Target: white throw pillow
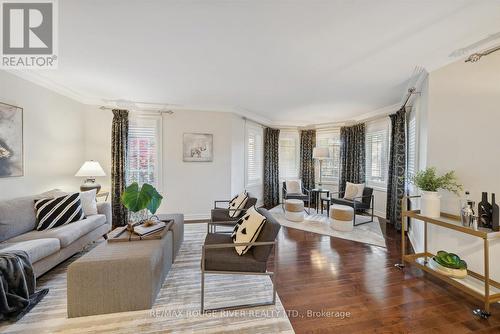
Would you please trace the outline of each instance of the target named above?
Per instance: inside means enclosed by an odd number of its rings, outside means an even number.
[[[359,197],[363,195],[365,184],[356,184],[348,182],[346,182],[346,186],[344,195],[344,199],[347,199],[352,200],[356,197]]]
[[[80,193],[80,197],[83,210],[84,213],[86,217],[98,214],[97,208],[96,193],[96,189],[91,189],[93,190],[85,191]]]
[[[229,206],[230,211],[229,212],[229,216],[235,218],[235,217],[239,217],[244,211],[238,209],[243,209],[245,206],[248,199],[248,193],[245,191],[235,197],[230,201]]]
[[[258,212],[254,206],[246,211],[245,215],[239,219],[234,228],[232,235],[232,239],[234,243],[242,243],[255,242],[261,231],[263,226],[266,222],[266,218]],[[248,252],[251,246],[235,246],[235,250],[239,255],[243,255]]]
[[[286,183],[286,189],[287,193],[297,193],[302,194],[302,191],[301,180],[287,180]]]

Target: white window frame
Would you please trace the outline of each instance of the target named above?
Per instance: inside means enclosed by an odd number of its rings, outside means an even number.
[[[417,100],[412,107],[408,114],[406,127],[408,128],[407,133],[408,135],[406,139],[407,141],[406,145],[407,149],[406,176],[407,184],[407,188],[411,194],[415,195],[417,192],[417,188],[410,182],[410,178],[419,170],[419,138],[420,140],[419,131],[419,115],[418,111],[419,105],[419,101]],[[409,170],[410,154],[410,139],[409,134],[410,124],[412,120],[415,122],[414,154],[413,158],[413,162],[414,170],[412,171]]]
[[[151,114],[153,115],[146,114],[130,113],[129,120],[129,127],[135,124],[140,124],[140,122],[150,122],[152,121],[156,123],[156,127],[157,157],[156,156],[157,165],[155,171],[155,177],[156,181],[154,185],[159,191],[163,191],[163,157],[162,153],[163,141],[163,119],[161,115]],[[128,155],[127,157],[127,170],[128,168]]]
[[[366,185],[380,191],[387,191],[388,177],[388,173],[390,153],[390,134],[391,136],[390,122],[389,118],[384,118],[368,122],[366,125],[365,143],[366,163],[365,169],[366,171]],[[385,132],[385,165],[382,165],[382,174],[384,174],[384,181],[374,180],[370,179],[371,173],[371,165],[370,167],[371,159],[371,147],[368,146],[372,143],[368,139],[371,133],[379,132],[380,131]]]
[[[264,138],[263,129],[261,126],[251,123],[247,123],[245,127],[245,186],[246,188],[263,185],[263,142]],[[257,178],[250,178],[249,171],[249,141],[251,137],[254,137],[256,141],[256,158]]]
[[[298,131],[288,130],[280,130],[279,141],[279,177],[280,181],[283,181],[291,179],[299,179],[300,161],[300,134]],[[281,151],[281,139],[290,139],[294,140],[295,144],[295,158],[293,170],[294,170],[292,174],[288,175],[282,175],[282,170],[281,165],[283,162],[281,156],[282,156]]]
[[[340,142],[340,129],[336,128],[333,129],[322,129],[316,131],[316,145],[320,147],[319,143],[321,139],[328,138],[332,138],[337,141],[339,158],[337,169],[338,171],[338,177],[329,177],[322,175],[322,184],[332,184],[337,185],[339,182],[341,165],[340,167],[340,149],[341,151]],[[319,173],[320,165],[321,164],[317,163],[315,169],[316,183],[320,182],[319,181]],[[333,160],[333,157],[329,158]]]

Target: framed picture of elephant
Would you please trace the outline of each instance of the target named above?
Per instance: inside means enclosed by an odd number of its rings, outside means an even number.
[[[24,172],[23,159],[23,109],[19,107],[3,103],[0,102],[0,178],[23,176]]]
[[[183,162],[209,162],[213,161],[213,134],[191,133],[183,133]]]

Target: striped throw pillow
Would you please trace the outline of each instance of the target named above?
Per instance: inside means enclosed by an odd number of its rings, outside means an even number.
[[[85,218],[82,207],[79,193],[72,193],[67,195],[55,198],[46,198],[35,201],[35,208],[37,221],[37,225],[36,229],[40,231],[64,225],[81,220]]]

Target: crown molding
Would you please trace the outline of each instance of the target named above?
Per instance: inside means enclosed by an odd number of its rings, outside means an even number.
[[[100,99],[96,98],[92,98],[84,95],[65,86],[59,84],[39,74],[42,70],[39,71],[35,70],[5,70],[9,73],[40,86],[53,91],[61,95],[74,100],[83,104],[90,105],[95,105],[100,104]]]
[[[6,71],[21,78],[55,92],[61,95],[86,105],[103,106],[111,108],[116,108],[123,107],[126,103],[135,105],[138,109],[147,111],[167,109],[173,111],[194,111],[217,112],[231,113],[264,126],[290,130],[313,129],[329,129],[349,125],[382,117],[395,112],[399,109],[399,104],[390,105],[371,112],[362,114],[352,119],[340,122],[314,123],[307,124],[299,121],[274,121],[242,107],[236,106],[213,106],[191,105],[182,105],[163,103],[133,102],[122,99],[102,99],[94,97],[90,97],[55,82],[32,70],[8,70]]]

